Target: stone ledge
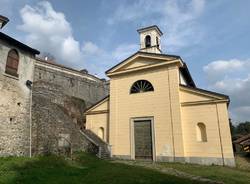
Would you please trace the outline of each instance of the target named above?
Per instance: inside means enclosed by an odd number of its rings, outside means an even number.
[[[19,78],[5,73],[3,73],[3,76],[17,80],[19,80]]]

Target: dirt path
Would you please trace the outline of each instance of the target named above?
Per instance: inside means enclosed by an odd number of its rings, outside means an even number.
[[[193,175],[177,170],[173,168],[165,167],[159,164],[148,162],[140,162],[130,161],[116,160],[112,162],[127,164],[128,165],[129,165],[145,167],[145,168],[152,169],[159,171],[166,174],[173,175],[178,177],[190,179],[194,181],[198,181],[211,184],[224,184],[224,182],[218,181],[213,180],[198,176]]]

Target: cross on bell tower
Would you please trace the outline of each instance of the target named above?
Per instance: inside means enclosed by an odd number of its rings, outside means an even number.
[[[154,26],[151,26],[139,29],[136,31],[139,33],[140,37],[140,51],[144,52],[155,53],[161,53],[161,49],[160,38],[163,34],[161,30],[156,25],[152,25]]]

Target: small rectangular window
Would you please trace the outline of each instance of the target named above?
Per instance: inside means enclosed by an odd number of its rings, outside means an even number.
[[[64,147],[65,148],[70,147],[70,134],[59,134],[58,146],[60,147]]]

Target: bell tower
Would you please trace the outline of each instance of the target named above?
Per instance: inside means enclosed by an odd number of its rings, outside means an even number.
[[[140,37],[140,51],[144,52],[155,53],[161,53],[161,45],[160,38],[163,34],[161,30],[156,25],[152,25],[154,26],[151,26],[139,29],[136,31],[139,33]]]

